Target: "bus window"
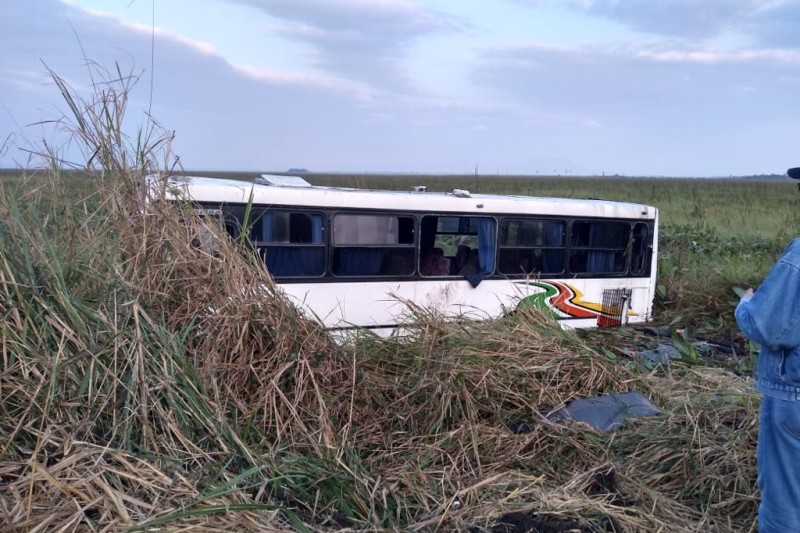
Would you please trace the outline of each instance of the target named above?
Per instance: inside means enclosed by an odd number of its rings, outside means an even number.
[[[473,276],[477,279],[485,277],[494,271],[496,234],[495,219],[488,217],[448,216],[438,216],[431,215],[422,217],[420,236],[420,257],[419,270],[421,275],[430,277],[453,276]]]
[[[554,220],[520,219],[505,219],[501,226],[498,254],[498,270],[501,274],[510,275],[551,275],[563,273],[566,254],[566,225],[564,221]]]
[[[650,259],[652,248],[652,243],[649,229],[647,224],[639,222],[634,225],[632,245],[631,266],[631,274],[635,276],[645,276],[649,275],[650,267]]]
[[[411,276],[414,272],[415,247],[414,218],[392,215],[354,214],[339,214],[334,217],[333,228],[333,260],[332,271],[335,276]]]
[[[623,274],[626,270],[627,249],[631,231],[630,224],[626,222],[582,221],[574,221],[571,227],[569,269],[574,274]]]
[[[271,212],[256,213],[255,220],[249,231],[250,238],[265,261],[268,270],[274,277],[321,277],[325,271],[325,263],[324,216],[318,213],[288,212]]]
[[[195,216],[188,220],[184,219],[185,227],[190,231],[190,241],[193,246],[215,257],[218,252],[215,240],[215,230],[225,226],[224,213],[219,209],[198,207],[192,210]]]

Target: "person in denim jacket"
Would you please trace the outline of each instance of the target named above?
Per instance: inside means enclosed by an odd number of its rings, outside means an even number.
[[[779,532],[800,532],[800,239],[795,239],[788,247],[756,291],[749,289],[738,304],[735,314],[740,329],[747,337],[761,346],[755,372],[756,390],[762,394],[757,453],[758,480],[757,484],[761,494],[758,519],[760,533]]]

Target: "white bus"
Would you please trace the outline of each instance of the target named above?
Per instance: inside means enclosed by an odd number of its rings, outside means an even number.
[[[569,199],[473,194],[459,188],[445,193],[427,192],[423,186],[402,192],[312,186],[299,177],[264,175],[254,182],[198,177],[169,178],[168,197],[191,202],[198,208],[222,217],[228,232],[237,239],[246,231],[246,240],[258,253],[281,290],[302,309],[330,329],[367,328],[386,335],[409,321],[409,303],[446,317],[481,319],[498,317],[525,304],[549,308],[565,327],[615,326],[650,320],[655,290],[658,225],[658,210],[651,206],[593,199]]]

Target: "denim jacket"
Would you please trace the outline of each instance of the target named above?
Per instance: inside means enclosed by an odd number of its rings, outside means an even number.
[[[796,401],[800,400],[800,237],[789,245],[781,257],[772,268],[760,286],[751,298],[743,298],[736,308],[735,317],[742,332],[749,338],[760,345],[761,349],[756,368],[756,389],[765,395],[785,400]]]

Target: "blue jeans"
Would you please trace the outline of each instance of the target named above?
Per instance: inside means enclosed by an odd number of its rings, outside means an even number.
[[[761,402],[760,421],[757,454],[758,478],[757,484],[761,494],[761,501],[758,515],[759,533],[777,533],[800,532],[800,401],[788,401],[764,395]]]

